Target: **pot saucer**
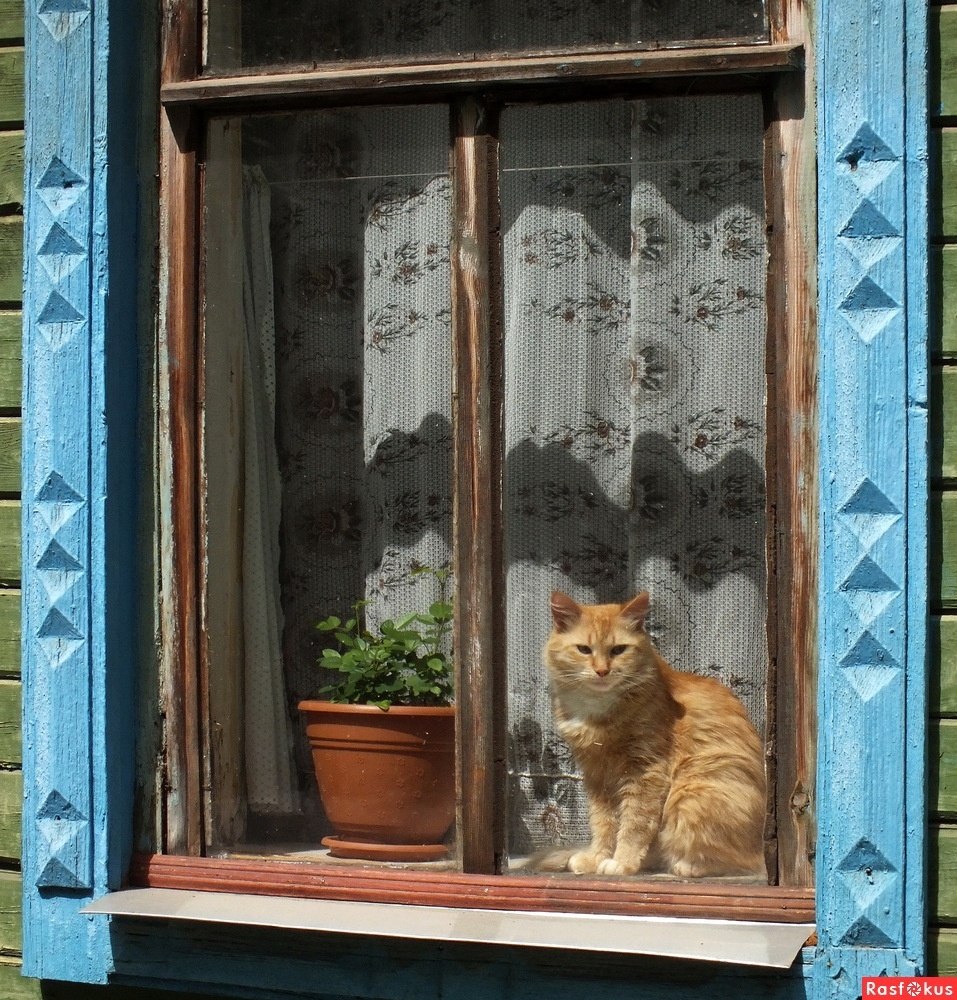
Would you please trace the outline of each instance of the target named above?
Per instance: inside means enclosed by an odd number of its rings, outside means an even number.
[[[328,849],[332,857],[357,860],[404,862],[422,862],[444,860],[449,852],[444,844],[387,844],[357,840],[346,840],[335,835],[324,837],[321,842],[322,846]]]

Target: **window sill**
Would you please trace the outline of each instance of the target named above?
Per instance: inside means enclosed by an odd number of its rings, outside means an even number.
[[[108,915],[115,919],[162,919],[441,941],[539,947],[704,960],[773,968],[789,968],[814,929],[814,924],[546,912],[542,913],[263,896],[249,894],[171,889],[132,888],[110,893],[84,908],[82,913]]]

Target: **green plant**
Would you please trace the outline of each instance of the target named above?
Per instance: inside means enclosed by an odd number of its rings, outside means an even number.
[[[381,622],[377,633],[366,629],[362,612],[368,601],[360,600],[353,607],[353,614],[345,623],[333,615],[316,624],[319,631],[333,634],[339,648],[324,649],[318,664],[342,675],[337,682],[321,688],[319,693],[336,703],[376,705],[386,711],[393,705],[448,705],[452,699],[453,671],[451,657],[442,649],[452,627],[453,610],[451,602],[445,598],[450,570],[419,567],[412,572],[416,575],[428,574],[436,578],[441,586],[441,598],[430,605],[427,612],[418,612]]]

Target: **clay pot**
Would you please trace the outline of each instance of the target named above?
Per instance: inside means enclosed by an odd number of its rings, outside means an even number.
[[[454,708],[394,706],[386,712],[375,706],[338,704],[324,701],[303,701],[298,706],[304,717],[322,803],[335,834],[321,840],[333,856],[371,860],[420,861],[443,859],[448,851],[442,842],[455,816]]]

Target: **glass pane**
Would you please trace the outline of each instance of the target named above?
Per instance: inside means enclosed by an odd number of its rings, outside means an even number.
[[[323,686],[347,680],[361,701],[394,702],[388,713],[374,706],[361,723],[369,742],[382,743],[386,736],[369,734],[373,722],[404,733],[403,703],[410,687],[432,706],[446,701],[447,614],[433,606],[443,595],[450,543],[450,334],[448,108],[376,109],[214,120],[209,126],[205,232],[206,317],[205,326],[206,619],[212,752],[210,839],[220,850],[317,851],[328,834],[337,853],[382,858],[411,852],[380,848],[384,840],[431,845],[430,857],[446,858],[454,812],[452,709],[432,708],[427,726],[442,746],[416,765],[429,781],[452,792],[414,832],[382,833],[368,824],[384,798],[367,777],[348,777],[345,805],[320,800],[299,700],[321,698]],[[347,623],[357,615],[363,634],[390,632],[389,622],[431,609],[436,622],[413,622],[367,650]],[[329,715],[309,723],[314,755],[361,736],[343,737]],[[370,680],[373,660],[385,647],[405,665],[391,678]],[[316,628],[335,615],[343,628]],[[346,774],[341,752],[330,773]]]
[[[742,701],[758,734],[740,731],[751,755],[752,800],[761,806],[746,832],[760,843],[763,830],[763,746],[767,667],[765,280],[767,271],[762,163],[762,110],[759,96],[708,96],[509,109],[502,121],[502,186],[506,313],[505,372],[507,623],[510,839],[512,862],[546,848],[590,842],[588,803],[596,789],[582,780],[583,751],[574,754],[568,741],[591,729],[561,734],[551,702],[541,651],[552,630],[551,591],[567,594],[579,605],[623,604],[643,590],[651,593],[646,628],[663,657],[678,670],[718,680]],[[566,627],[568,658],[550,673],[552,691],[566,691],[565,709],[580,721],[617,703],[622,725],[601,762],[602,787],[617,786],[631,774],[622,753],[635,757],[662,737],[655,762],[678,743],[666,713],[642,720],[644,700],[602,701],[593,684],[616,683],[650,683],[627,646],[608,654],[607,628],[580,637]],[[721,714],[737,711],[723,692]],[[594,621],[594,611],[570,616],[576,621]]]
[[[693,0],[679,4],[669,0],[586,0],[438,0],[364,0],[346,5],[326,0],[242,0],[210,0],[207,62],[213,73],[260,65],[297,65],[367,59],[426,60],[440,57],[467,60],[490,55],[573,48],[649,48],[710,41],[760,41],[768,39],[765,0]]]

